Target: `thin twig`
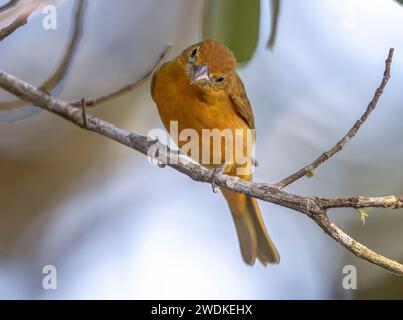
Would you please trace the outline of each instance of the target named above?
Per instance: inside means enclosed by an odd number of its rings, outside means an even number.
[[[4,11],[0,14],[0,24],[2,24],[14,18],[18,15],[26,14],[27,12],[31,10],[33,6],[37,6],[36,1],[38,0],[27,0],[15,7],[8,10]],[[53,5],[62,0],[41,0],[43,1],[41,6],[49,4],[49,5]]]
[[[17,6],[21,0],[10,0],[10,1],[2,6],[0,6],[0,14],[3,13],[3,12],[13,8]]]
[[[23,26],[27,23],[28,19],[32,13],[38,9],[45,1],[43,0],[36,0],[32,2],[32,3],[19,13],[19,14],[9,25],[5,27],[0,30],[0,42],[17,30],[19,28]]]
[[[321,155],[314,161],[295,173],[284,179],[274,184],[275,187],[282,189],[290,184],[294,182],[311,172],[319,166],[328,160],[337,153],[342,150],[347,143],[353,138],[375,108],[383,92],[386,85],[390,78],[390,69],[393,57],[394,50],[392,47],[389,52],[387,60],[385,62],[385,69],[382,81],[380,85],[376,90],[374,95],[367,108],[363,115],[358,119],[354,125],[344,137],[333,147],[329,150],[325,152]]]
[[[73,59],[72,59],[75,53],[83,33],[83,26],[84,14],[86,6],[86,0],[78,0],[74,16],[74,27],[71,38],[66,51],[63,57],[59,66],[54,73],[49,79],[44,82],[40,88],[45,90],[49,92],[59,83],[63,80],[66,75],[69,68]]]
[[[167,163],[167,165],[197,181],[210,183],[214,183],[219,186],[288,208],[305,214],[312,219],[331,237],[357,256],[381,267],[397,275],[403,275],[403,265],[378,254],[351,238],[330,221],[327,215],[327,208],[340,207],[345,200],[347,205],[356,208],[372,205],[376,207],[382,203],[385,208],[402,208],[402,197],[396,197],[392,196],[375,198],[363,197],[337,198],[323,198],[302,196],[283,191],[269,184],[246,181],[236,177],[221,174],[213,178],[210,171],[200,165],[189,160],[156,141],[115,126],[110,123],[90,115],[85,114],[86,129],[95,132],[118,142],[143,154],[154,157],[160,162]],[[21,98],[62,117],[80,127],[83,127],[83,114],[81,110],[42,91],[0,70],[0,87]],[[151,150],[159,150],[158,155],[154,152],[150,153]]]
[[[328,235],[342,245],[348,250],[358,257],[366,260],[369,262],[379,266],[397,275],[402,276],[403,274],[403,265],[395,261],[385,257],[377,253],[358,242],[352,238],[347,234],[341,230],[338,226],[331,222],[326,214],[320,215],[313,215],[312,218]]]
[[[83,128],[87,128],[87,120],[86,107],[86,103],[84,97],[81,101],[82,118],[82,120]]]
[[[69,43],[61,60],[59,65],[53,73],[39,88],[45,91],[50,92],[65,78],[73,60],[75,54],[81,38],[83,33],[83,19],[86,5],[85,0],[78,0],[77,5],[75,10],[74,21],[74,26],[72,34]],[[8,111],[22,107],[26,105],[26,101],[20,100],[13,100],[9,101],[0,101],[0,111]]]
[[[132,91],[138,87],[153,74],[160,64],[165,58],[172,47],[173,44],[167,43],[158,58],[149,70],[148,70],[136,80],[106,95],[101,96],[97,98],[86,99],[86,107],[93,107],[106,102],[123,95],[128,93]],[[73,101],[68,104],[76,106],[81,106],[81,100],[76,100],[78,101]]]

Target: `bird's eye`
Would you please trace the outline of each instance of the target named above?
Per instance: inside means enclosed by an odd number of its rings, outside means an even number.
[[[224,77],[222,76],[218,77],[214,80],[217,82],[222,82],[224,79]]]
[[[196,48],[192,50],[190,54],[190,57],[193,58],[197,55],[198,51],[198,48]]]

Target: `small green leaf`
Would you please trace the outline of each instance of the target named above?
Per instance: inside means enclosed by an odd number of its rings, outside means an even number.
[[[255,52],[258,42],[259,36],[260,14],[260,0],[206,0],[205,5],[203,19],[203,38],[206,39],[212,38],[226,45],[233,51],[238,63],[244,63],[249,61]]]
[[[314,177],[315,174],[314,171],[309,171],[306,173],[306,177],[310,178]]]
[[[280,0],[271,0],[271,27],[270,36],[268,42],[267,47],[272,50],[274,46],[276,39],[278,23],[278,19],[280,10]]]
[[[357,211],[360,215],[360,219],[362,222],[364,226],[365,224],[367,216],[368,218],[368,213],[370,210],[371,209],[356,208]]]

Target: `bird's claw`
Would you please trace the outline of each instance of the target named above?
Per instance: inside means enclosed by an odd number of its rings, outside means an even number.
[[[216,184],[218,176],[219,176],[222,172],[223,174],[224,168],[220,167],[219,168],[215,168],[210,171],[212,171],[211,175],[212,179],[212,183],[211,184],[213,192],[215,193],[219,192],[215,189],[217,188],[217,184]]]

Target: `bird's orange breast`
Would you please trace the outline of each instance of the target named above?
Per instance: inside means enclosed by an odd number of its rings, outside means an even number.
[[[176,121],[178,127],[179,133],[187,129],[193,129],[199,134],[199,138],[203,136],[203,129],[231,130],[234,137],[235,135],[235,129],[247,131],[249,128],[245,122],[235,111],[230,97],[223,90],[207,90],[191,84],[185,71],[179,60],[175,59],[161,67],[154,76],[152,87],[152,96],[157,106],[160,116],[165,127],[169,133],[171,121]],[[195,159],[199,164],[203,153],[208,147],[211,157],[213,156],[213,141],[210,140],[207,147],[204,139],[200,139],[199,143],[200,151],[199,158],[191,157]],[[227,151],[224,139],[221,144],[221,164],[225,163],[225,156]],[[171,134],[176,144],[181,148],[187,141],[178,141],[175,136]],[[208,167],[215,167],[212,158],[209,164],[203,163]],[[232,147],[231,152],[234,152],[235,147]],[[233,139],[234,145],[236,139]]]

